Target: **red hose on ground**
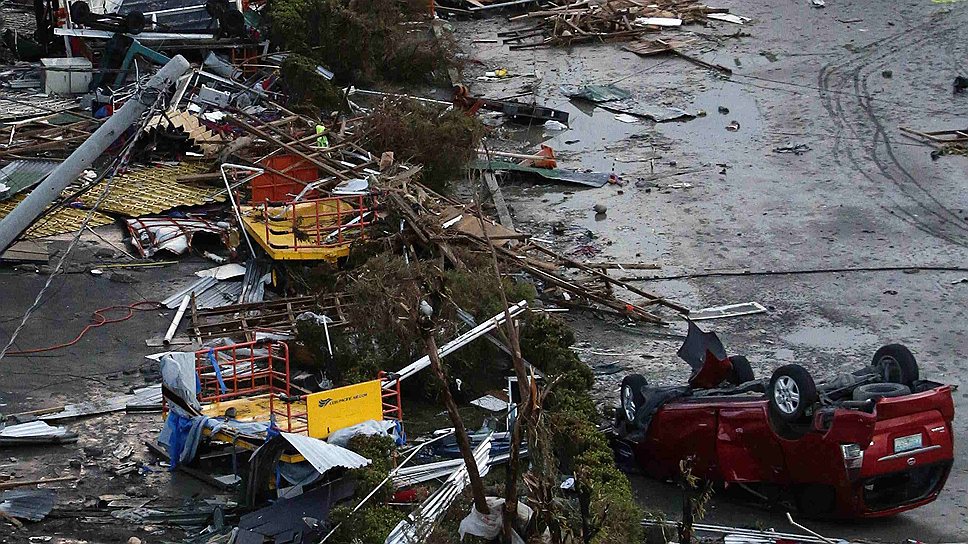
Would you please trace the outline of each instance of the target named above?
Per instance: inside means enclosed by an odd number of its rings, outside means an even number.
[[[135,310],[144,311],[157,309],[162,306],[159,302],[149,301],[143,301],[132,304],[112,306],[101,308],[92,313],[93,322],[85,326],[77,336],[76,338],[68,342],[47,347],[16,351],[9,351],[6,355],[26,355],[56,350],[68,347],[77,343],[89,330],[103,326],[108,324],[121,322],[133,317]],[[111,311],[120,311],[122,310],[127,311],[124,316],[116,318],[107,318],[102,314]]]

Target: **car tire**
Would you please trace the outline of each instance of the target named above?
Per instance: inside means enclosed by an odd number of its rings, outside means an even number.
[[[738,385],[755,380],[755,377],[750,363],[746,357],[738,355],[729,357],[732,367],[727,377],[727,381],[734,385]]]
[[[626,376],[623,380],[620,391],[620,399],[621,405],[619,411],[619,419],[627,423],[634,423],[635,417],[645,398],[641,390],[648,385],[646,378],[640,374],[631,374]]]
[[[865,401],[873,399],[896,397],[907,395],[911,393],[911,389],[905,385],[896,383],[886,382],[884,383],[873,383],[860,386],[854,389],[852,393],[852,397],[854,401]]]
[[[919,368],[915,358],[908,348],[900,344],[891,344],[884,346],[877,350],[872,359],[872,365],[884,382],[901,384],[913,389],[913,383],[919,379]]]
[[[805,417],[809,408],[815,404],[819,399],[815,383],[809,372],[802,366],[793,364],[780,367],[774,372],[770,381],[768,392],[770,409],[780,420],[790,423],[798,421]]]

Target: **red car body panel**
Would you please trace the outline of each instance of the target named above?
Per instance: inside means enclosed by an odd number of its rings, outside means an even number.
[[[873,413],[837,408],[825,432],[814,430],[793,439],[781,437],[770,423],[768,402],[765,398],[695,397],[672,401],[659,408],[653,416],[644,438],[633,446],[636,458],[647,473],[661,479],[673,479],[679,474],[679,462],[685,458],[693,458],[693,473],[712,480],[730,483],[770,483],[793,489],[820,488],[833,491],[832,506],[827,515],[838,517],[876,517],[889,516],[932,502],[943,487],[954,456],[952,430],[954,410],[950,386],[942,385],[922,392],[877,400]],[[865,453],[859,470],[847,471],[841,444],[857,444]],[[913,451],[894,453],[894,439],[921,434],[921,447]]]

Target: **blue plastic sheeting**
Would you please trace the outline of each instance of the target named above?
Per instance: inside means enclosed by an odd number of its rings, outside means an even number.
[[[223,394],[227,392],[227,389],[223,380],[220,366],[216,359],[214,348],[210,348],[207,354],[207,359],[213,368],[220,389]]]
[[[172,406],[158,440],[160,444],[166,447],[169,457],[170,468],[175,469],[178,464],[189,463],[193,460],[197,454],[198,447],[203,439],[203,430],[207,428],[214,434],[225,428],[230,428],[240,433],[254,435],[268,432],[269,424],[264,422],[242,422],[204,416],[189,417],[176,406]]]

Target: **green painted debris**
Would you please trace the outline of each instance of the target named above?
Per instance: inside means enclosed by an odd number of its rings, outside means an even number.
[[[474,160],[469,164],[469,168],[476,170],[510,171],[536,175],[549,180],[576,184],[598,188],[603,186],[608,182],[609,174],[593,172],[581,172],[563,169],[557,169],[539,168],[521,165],[507,161],[499,160]]]

